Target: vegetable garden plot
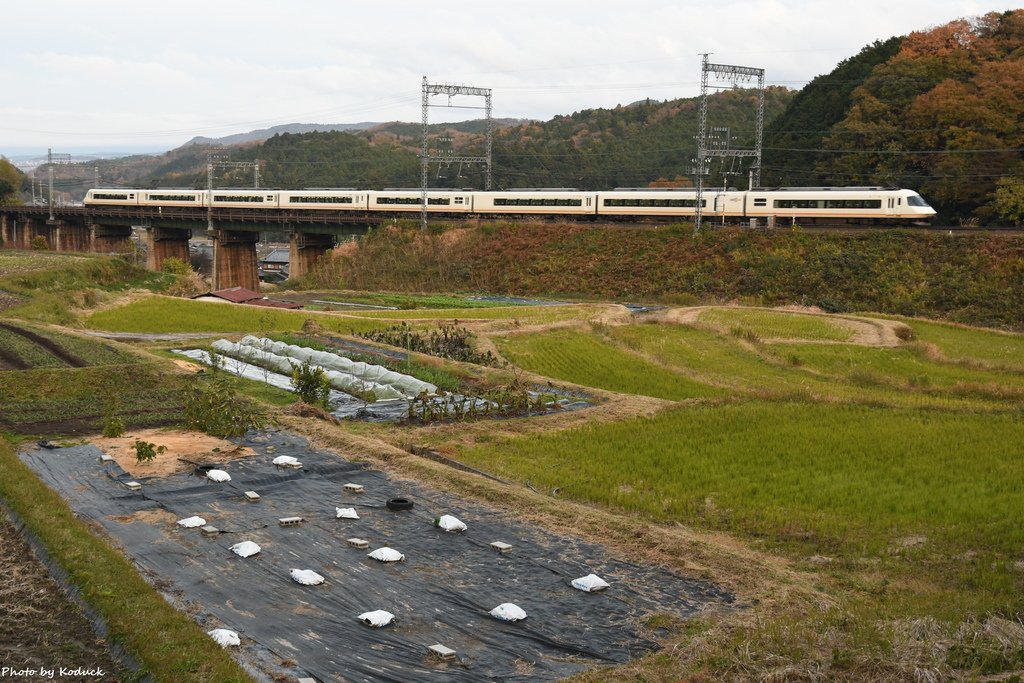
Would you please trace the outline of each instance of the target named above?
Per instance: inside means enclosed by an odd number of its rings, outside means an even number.
[[[257,456],[218,464],[232,479],[218,484],[190,473],[141,480],[141,490],[133,493],[124,484],[132,478],[115,464],[99,462],[100,450],[88,445],[56,450],[22,452],[21,457],[83,517],[98,522],[141,567],[197,615],[205,630],[224,627],[243,637],[239,657],[270,674],[312,675],[323,681],[502,680],[551,680],[600,664],[623,662],[655,647],[639,630],[647,614],[691,615],[707,603],[730,603],[731,597],[706,583],[609,559],[602,547],[571,537],[554,535],[499,517],[488,508],[405,482],[390,481],[384,474],[307,447],[305,440],[282,433],[255,433],[241,442],[255,449]],[[515,603],[528,617],[516,622],[499,621],[489,613],[503,603]],[[572,588],[571,581],[595,573],[611,586],[593,593]],[[373,629],[359,617],[380,610],[393,614],[395,622]],[[447,514],[457,517],[468,529],[453,533],[435,526],[435,519]],[[292,579],[292,569],[314,572],[325,579],[321,585],[301,585]],[[377,562],[368,554],[385,546],[405,555],[399,562]],[[243,540],[257,543],[262,551],[244,559],[230,550]],[[300,469],[274,467],[272,459],[281,455],[293,456],[303,464]],[[438,643],[457,652],[454,659],[432,658],[427,649]],[[203,517],[206,527],[188,529],[175,522],[193,515]],[[386,503],[400,497],[413,502],[412,510],[390,511]],[[360,519],[337,518],[338,507],[355,508]],[[512,547],[500,553],[491,544],[498,540]],[[247,502],[246,491],[258,492],[258,502]],[[282,660],[295,660],[295,668],[281,669]],[[301,518],[284,526],[279,519]],[[368,541],[368,548],[349,542]]]
[[[410,416],[410,399],[389,399],[370,402],[342,391],[331,388],[328,399],[331,414],[338,419],[356,419],[371,422],[400,421]],[[219,356],[218,363],[223,370],[237,376],[256,381],[260,381],[288,391],[295,391],[291,377],[247,362],[226,356]],[[486,408],[484,399],[450,393],[443,396],[431,396],[424,399],[441,412],[454,416],[460,411],[469,412],[471,403],[475,403],[477,415],[484,415]],[[539,394],[561,395],[554,402],[548,405],[548,410],[576,410],[588,407],[592,404],[576,393],[549,387],[537,387],[538,391],[528,392],[532,401]],[[210,353],[201,349],[173,349],[172,352],[184,356],[204,365],[211,365]],[[417,412],[422,412],[421,400],[416,398]]]

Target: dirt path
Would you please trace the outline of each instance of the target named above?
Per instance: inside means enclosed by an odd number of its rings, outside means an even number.
[[[858,316],[836,315],[812,309],[803,309],[796,312],[789,308],[740,307],[745,310],[762,310],[803,315],[813,315],[827,318],[836,324],[849,330],[852,334],[851,338],[845,341],[826,340],[764,339],[765,343],[783,342],[788,343],[831,344],[843,343],[877,347],[895,347],[901,343],[897,330],[908,327],[902,322]],[[685,325],[694,325],[699,323],[700,314],[705,310],[724,307],[718,306],[699,306],[693,307],[670,309],[662,314],[662,318],[666,323]]]

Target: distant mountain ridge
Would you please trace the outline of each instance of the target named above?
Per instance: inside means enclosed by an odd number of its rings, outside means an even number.
[[[356,132],[372,130],[387,130],[412,126],[418,130],[422,124],[413,124],[393,122],[365,122],[328,124],[306,123],[291,123],[215,138],[197,136],[185,143],[182,147],[197,145],[214,145],[235,146],[253,142],[263,142],[277,135],[284,134],[302,134],[318,132],[334,132],[341,131]],[[431,128],[442,126],[465,132],[476,132],[486,124],[481,120],[441,124],[432,124]],[[525,123],[525,119],[502,118],[491,120],[495,129]]]
[[[288,133],[293,134],[299,134],[315,132],[352,131],[366,130],[381,125],[381,122],[361,122],[357,123],[317,124],[297,123],[283,124],[267,128],[215,138],[196,136],[181,146],[202,145],[237,145],[252,142],[261,142],[271,138],[275,135]]]

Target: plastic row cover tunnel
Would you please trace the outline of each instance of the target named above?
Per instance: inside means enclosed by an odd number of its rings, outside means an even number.
[[[294,369],[301,367],[303,360],[280,355],[251,346],[235,343],[222,339],[214,342],[211,346],[215,351],[233,358],[245,361],[266,369],[290,376]],[[393,387],[364,380],[350,374],[326,368],[323,368],[326,377],[333,388],[353,394],[361,394],[372,393],[377,400],[406,398],[405,394]]]
[[[425,382],[409,375],[389,370],[382,366],[353,360],[337,354],[247,335],[239,343],[318,365],[328,370],[332,370],[352,375],[362,380],[396,388],[407,396],[415,397],[423,393],[435,394],[438,388],[431,383]]]

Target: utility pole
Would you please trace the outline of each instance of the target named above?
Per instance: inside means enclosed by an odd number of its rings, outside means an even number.
[[[750,189],[760,184],[760,175],[762,155],[764,100],[764,69],[751,67],[708,63],[709,53],[702,53],[701,90],[698,123],[697,156],[695,162],[696,186],[697,190],[695,212],[695,232],[699,232],[702,226],[703,202],[703,179],[708,170],[708,162],[711,157],[753,157],[754,163],[750,170]],[[757,77],[758,106],[756,116],[754,149],[736,149],[727,144],[715,150],[708,150],[707,124],[708,94],[708,77],[710,73],[718,79],[729,79],[732,88],[737,88],[738,81],[747,81]]]
[[[485,165],[485,190],[490,190],[492,182],[492,160],[493,136],[492,113],[492,91],[488,88],[442,84],[430,84],[423,75],[421,99],[422,110],[421,175],[421,229],[425,232],[427,225],[427,205],[428,169],[430,161],[441,161],[449,163],[481,163]],[[451,108],[484,109],[486,121],[486,141],[485,156],[457,156],[453,154],[441,156],[431,156],[429,152],[428,139],[429,115],[428,111],[430,106],[445,106]],[[485,97],[485,107],[453,105],[452,98],[461,95]],[[431,105],[429,97],[438,94],[447,95],[448,105]]]

